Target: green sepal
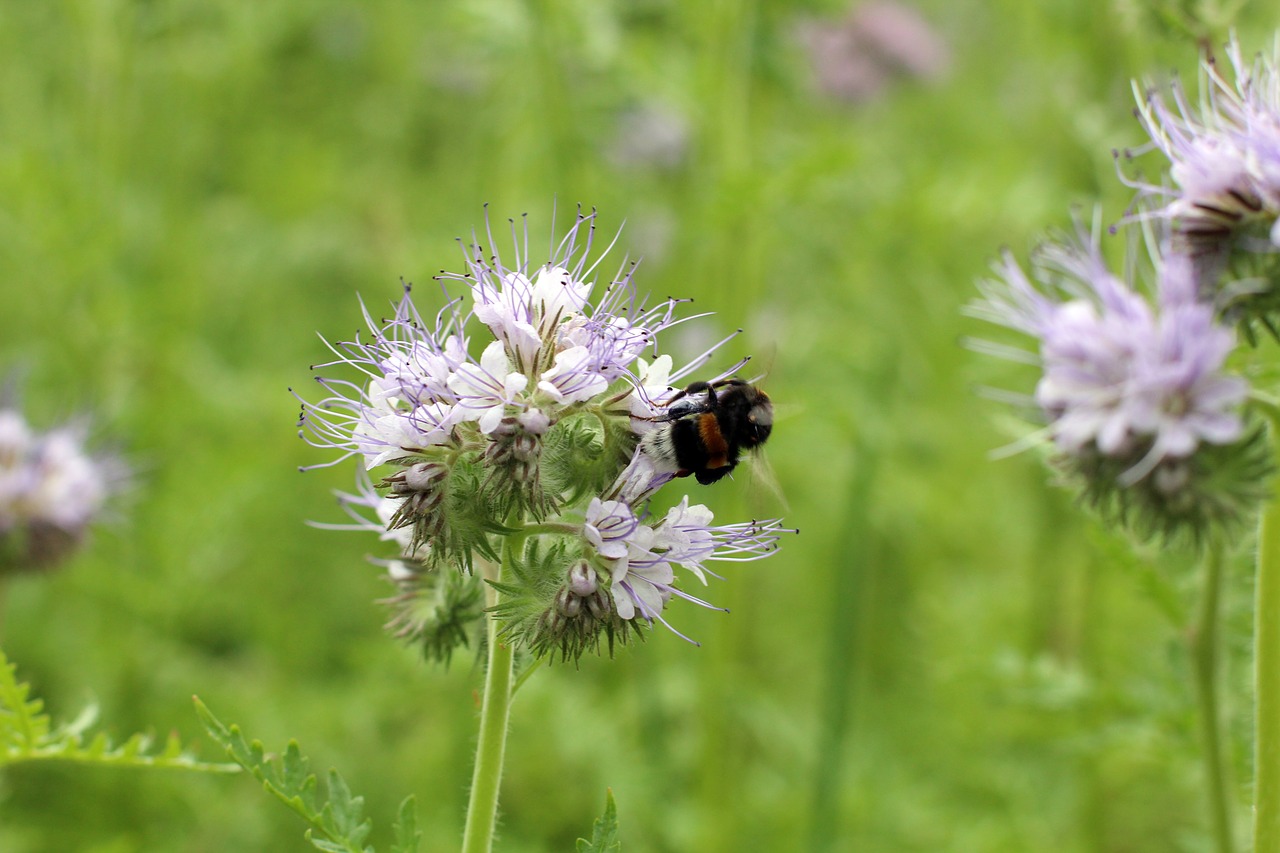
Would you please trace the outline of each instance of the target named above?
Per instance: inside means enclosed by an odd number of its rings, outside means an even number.
[[[563,418],[550,429],[544,439],[541,467],[541,475],[547,492],[561,496],[561,503],[566,505],[576,504],[587,496],[602,494],[625,467],[633,454],[637,439],[630,429],[628,417],[592,412],[582,412]]]
[[[627,645],[633,638],[644,640],[643,626],[638,621],[630,622],[618,618],[606,591],[607,581],[602,577],[599,598],[608,605],[602,618],[595,617],[584,602],[575,615],[570,616],[558,609],[557,600],[565,588],[570,566],[582,556],[575,539],[560,539],[546,546],[540,538],[531,538],[520,555],[513,557],[509,563],[509,580],[501,583],[486,581],[500,592],[500,604],[489,610],[498,621],[500,638],[518,648],[527,650],[536,657],[576,662],[587,652],[601,653],[603,647],[611,657],[616,645]]]
[[[455,649],[472,645],[472,639],[480,634],[484,609],[483,592],[478,575],[465,573],[451,567],[432,569],[420,566],[412,578],[398,582],[400,594],[381,601],[392,609],[393,615],[387,626],[394,636],[420,648],[425,658],[448,665]]]
[[[1219,280],[1217,293],[1210,294],[1225,320],[1235,323],[1250,346],[1257,347],[1260,331],[1280,342],[1280,259],[1272,252],[1260,252],[1247,248],[1248,244],[1270,245],[1270,229],[1275,223],[1274,217],[1267,218],[1238,228],[1228,244],[1219,248],[1219,252],[1226,257],[1226,270]],[[1249,282],[1247,287],[1232,286],[1238,282]]]
[[[605,810],[602,815],[594,822],[592,836],[590,840],[579,838],[576,843],[576,853],[619,853],[621,849],[621,844],[617,837],[618,829],[617,813],[616,806],[611,789],[607,789]]]
[[[173,768],[219,773],[238,772],[236,765],[203,762],[186,752],[176,734],[172,734],[156,749],[154,738],[141,734],[135,734],[116,746],[101,732],[90,736],[86,733],[97,721],[97,706],[89,705],[69,724],[55,727],[43,710],[43,701],[30,698],[30,684],[16,680],[16,667],[0,651],[0,766],[37,761],[55,761],[112,766]]]
[[[1150,445],[1139,447],[1126,457],[1111,457],[1095,452],[1058,457],[1053,461],[1068,483],[1078,484],[1081,500],[1092,507],[1105,521],[1121,526],[1141,540],[1187,541],[1201,547],[1212,534],[1230,537],[1238,534],[1253,518],[1258,506],[1270,497],[1271,477],[1275,469],[1264,427],[1256,422],[1239,441],[1221,446],[1202,442],[1192,455],[1173,464],[1181,465],[1186,481],[1177,491],[1162,492],[1158,469],[1130,486],[1121,485],[1122,476],[1145,457]]]
[[[444,493],[443,501],[434,509],[419,516],[409,511],[407,501],[392,517],[390,527],[394,529],[405,527],[412,529],[410,553],[428,545],[424,559],[434,566],[457,566],[465,571],[471,571],[475,552],[492,561],[498,560],[498,552],[490,540],[491,535],[505,535],[507,529],[503,522],[502,507],[482,488],[486,473],[475,452],[458,456],[451,462],[448,475],[440,486]],[[407,457],[400,462],[423,461],[415,457]]]
[[[329,771],[326,782],[327,796],[320,792],[317,778],[310,770],[308,761],[301,753],[296,741],[290,741],[278,762],[268,757],[260,741],[247,742],[237,725],[224,725],[197,697],[193,697],[196,710],[211,738],[226,750],[229,757],[259,780],[264,788],[310,824],[304,836],[313,846],[328,853],[375,853],[374,848],[365,843],[372,829],[372,822],[364,815],[364,797],[353,796],[346,782],[335,769]],[[396,828],[397,844],[392,850],[402,853],[415,853],[417,846],[416,818],[412,816],[412,798],[408,798],[401,806]]]

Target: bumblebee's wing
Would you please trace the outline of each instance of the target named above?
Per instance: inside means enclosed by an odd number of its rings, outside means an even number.
[[[746,473],[745,477],[748,503],[753,511],[758,511],[761,516],[789,513],[790,509],[788,502],[768,458],[762,450],[758,449],[744,455]]]
[[[744,455],[748,502],[753,512],[758,512],[762,517],[790,513],[790,507],[765,450],[762,446]],[[799,404],[792,403],[780,405],[774,402],[774,424],[792,419],[798,415],[802,408]]]

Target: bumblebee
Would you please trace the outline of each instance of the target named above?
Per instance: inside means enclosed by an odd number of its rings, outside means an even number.
[[[640,443],[641,451],[658,464],[674,469],[677,476],[694,476],[701,485],[711,484],[731,473],[738,463],[741,450],[755,450],[768,439],[772,431],[773,408],[768,396],[750,383],[735,377],[713,383],[697,382],[690,384],[673,399],[665,413],[658,418],[662,424],[644,436]]]

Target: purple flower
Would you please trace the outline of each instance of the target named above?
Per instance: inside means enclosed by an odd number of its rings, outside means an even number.
[[[1233,252],[1274,253],[1280,245],[1280,105],[1280,78],[1275,59],[1259,56],[1251,68],[1243,60],[1238,42],[1233,39],[1226,48],[1233,80],[1228,80],[1213,59],[1202,63],[1200,102],[1194,105],[1176,80],[1166,96],[1155,90],[1137,91],[1138,117],[1151,141],[1147,149],[1156,149],[1168,160],[1171,185],[1121,177],[1136,190],[1145,208],[1132,216],[1130,220],[1159,219],[1168,222],[1176,239],[1172,249],[1192,255],[1201,294],[1213,299],[1217,281]]]
[[[681,590],[676,582],[674,568],[678,566],[694,575],[705,586],[707,582],[705,562],[713,560],[748,561],[762,558],[775,551],[780,534],[796,532],[781,526],[779,520],[715,526],[713,513],[703,505],[690,506],[687,496],[654,525],[644,523],[626,502],[593,499],[586,513],[582,534],[602,563],[610,583],[615,611],[624,620],[640,619],[668,624],[661,614],[673,595],[705,607],[712,605]]]
[[[91,454],[85,447],[86,430],[83,424],[62,426],[41,434],[33,431],[17,408],[0,408],[0,573],[47,566],[58,561],[81,541],[89,524],[101,514],[109,498],[119,490],[127,478],[125,466],[114,457]]]
[[[656,349],[659,334],[677,324],[678,299],[647,305],[631,281],[636,266],[624,259],[615,274],[599,280],[604,253],[594,257],[594,215],[578,215],[570,230],[552,244],[547,261],[531,265],[527,234],[513,233],[514,252],[507,261],[476,238],[465,249],[466,273],[442,273],[436,279],[458,294],[429,323],[418,313],[407,286],[390,319],[375,321],[366,309],[367,334],[330,346],[336,357],[319,369],[343,368],[346,378],[317,377],[328,396],[302,405],[301,433],[312,445],[362,460],[356,493],[339,496],[353,522],[340,528],[374,531],[397,548],[396,558],[383,562],[399,590],[392,622],[404,636],[430,638],[429,654],[441,657],[465,630],[434,613],[480,613],[478,568],[493,578],[498,554],[504,553],[500,603],[492,611],[506,633],[534,651],[575,658],[586,650],[624,642],[658,620],[673,595],[708,605],[680,590],[675,573],[682,567],[705,584],[709,559],[754,559],[767,553],[783,530],[776,522],[747,526],[714,526],[710,511],[684,502],[655,525],[644,521],[646,501],[675,472],[655,470],[636,445],[640,434],[653,427],[676,392],[672,384],[702,368],[729,336],[678,369]],[[717,376],[696,378],[714,380],[737,371],[742,361]],[[520,535],[509,552],[502,537]]]
[[[594,497],[587,508],[583,528],[583,535],[594,549],[604,558],[610,560],[618,560],[626,556],[628,551],[628,542],[639,527],[639,523],[629,505],[618,501],[604,501]]]
[[[553,249],[550,260],[536,268],[530,269],[527,231],[522,242],[513,232],[514,264],[510,268],[499,254],[482,249],[477,240],[466,251],[467,274],[442,273],[440,280],[466,283],[475,305],[474,313],[504,345],[515,367],[535,384],[546,380],[552,386],[568,367],[550,375],[557,353],[577,347],[585,347],[590,356],[573,355],[575,373],[592,373],[606,384],[626,374],[631,363],[646,346],[652,346],[659,331],[675,323],[674,310],[679,301],[668,298],[651,311],[635,307],[637,298],[632,276],[635,267],[625,262],[593,304],[591,297],[598,290],[596,278],[603,256],[589,261],[594,245],[595,213],[582,215]],[[492,233],[486,231],[490,245],[494,242]]]
[[[1235,345],[1234,332],[1217,322],[1212,307],[1194,300],[1188,265],[1175,259],[1160,266],[1156,305],[1108,272],[1095,242],[1083,239],[1076,245],[1048,247],[1041,255],[1038,285],[1031,282],[1016,261],[1007,255],[998,269],[1001,278],[984,286],[985,301],[978,307],[978,315],[1036,338],[1042,374],[1034,398],[1048,423],[1047,431],[1060,451],[1071,456],[1089,452],[1133,461],[1121,480],[1130,484],[1147,476],[1162,461],[1189,457],[1202,444],[1222,445],[1237,441],[1244,431],[1240,410],[1249,390],[1245,380],[1224,373],[1225,360]]]
[[[448,384],[456,396],[461,419],[477,421],[481,433],[488,434],[496,429],[508,406],[523,408],[521,395],[528,384],[528,377],[518,372],[512,371],[502,342],[494,341],[484,351],[478,364],[464,362],[450,378]]]
[[[905,77],[934,82],[944,76],[950,62],[948,46],[939,33],[919,12],[906,4],[880,1],[858,4],[841,19],[808,19],[800,22],[796,32],[808,55],[818,89],[827,96],[852,103],[869,102],[881,94],[892,83]]]
[[[564,405],[586,401],[603,393],[609,387],[609,380],[592,361],[592,351],[586,346],[573,346],[556,353],[552,367],[543,373],[537,387],[557,403]]]
[[[450,303],[429,326],[418,313],[407,285],[391,319],[378,323],[361,307],[372,338],[330,345],[337,359],[316,366],[319,370],[339,366],[356,368],[363,382],[319,376],[315,380],[331,394],[315,403],[303,400],[299,434],[313,446],[342,452],[337,458],[318,467],[337,464],[352,456],[361,456],[367,469],[428,448],[450,443],[453,423],[463,419],[454,409],[459,399],[449,387],[449,380],[469,361],[465,340],[456,333],[465,321],[456,311],[456,303]]]

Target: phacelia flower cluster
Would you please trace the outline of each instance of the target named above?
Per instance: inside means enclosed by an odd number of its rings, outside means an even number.
[[[1078,233],[1074,238],[1043,246],[1029,274],[1009,255],[996,267],[997,277],[983,284],[984,299],[974,313],[1028,336],[1034,341],[1033,353],[1015,352],[1038,364],[1042,373],[1028,406],[1054,448],[1055,463],[1095,506],[1143,535],[1188,531],[1198,538],[1214,526],[1242,520],[1261,497],[1271,463],[1261,431],[1246,424],[1244,410],[1249,384],[1229,370],[1227,361],[1236,344],[1234,331],[1220,321],[1212,304],[1199,300],[1190,259],[1169,251],[1154,257],[1154,286],[1150,293],[1110,272],[1095,239]]]
[[[118,490],[126,475],[122,464],[112,457],[91,455],[85,445],[84,425],[66,425],[41,433],[34,431],[18,409],[5,405],[0,408],[0,575],[49,568],[59,563],[82,542],[89,526],[101,513],[109,497]]]
[[[1280,80],[1275,59],[1259,56],[1251,66],[1245,61],[1235,39],[1225,49],[1230,67],[1230,79],[1212,58],[1202,63],[1200,101],[1194,104],[1176,80],[1166,95],[1153,87],[1137,91],[1138,116],[1151,142],[1131,155],[1155,149],[1168,161],[1168,180],[1158,184],[1132,177],[1124,180],[1139,191],[1138,208],[1132,219],[1161,219],[1172,232],[1172,252],[1190,256],[1201,297],[1213,302],[1228,320],[1239,323],[1252,341],[1256,324],[1277,335],[1280,306],[1280,159]]]
[[[527,223],[510,225],[514,256],[507,263],[495,251],[492,231],[464,246],[465,272],[437,275],[446,293],[445,306],[430,320],[419,314],[407,285],[390,318],[377,320],[365,310],[368,338],[331,345],[337,358],[319,366],[317,380],[329,395],[317,402],[302,402],[301,433],[314,446],[339,452],[330,465],[355,456],[363,463],[355,492],[340,496],[357,528],[380,532],[399,552],[385,564],[397,588],[390,628],[444,660],[483,616],[481,573],[500,594],[491,608],[507,638],[537,653],[571,658],[644,632],[676,597],[704,603],[682,589],[690,577],[705,584],[708,561],[756,559],[772,552],[783,529],[777,520],[716,526],[708,509],[685,502],[657,520],[648,517],[648,501],[672,477],[637,451],[639,436],[661,420],[676,383],[709,362],[723,341],[679,369],[657,350],[658,335],[680,322],[676,298],[646,308],[633,285],[635,265],[625,260],[605,283],[598,278],[606,250],[595,254],[595,214],[580,213],[567,233],[551,245],[545,263],[531,261]],[[355,379],[326,375],[333,368],[355,369]]]

